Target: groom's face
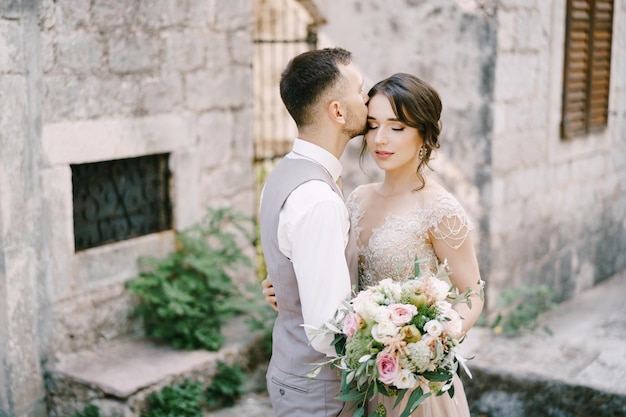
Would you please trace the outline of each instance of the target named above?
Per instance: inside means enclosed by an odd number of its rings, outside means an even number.
[[[369,97],[365,92],[363,88],[364,81],[363,77],[354,64],[341,67],[341,71],[344,78],[344,94],[343,101],[347,110],[346,119],[346,123],[344,127],[345,132],[351,137],[358,136],[364,134],[367,122],[367,105]]]

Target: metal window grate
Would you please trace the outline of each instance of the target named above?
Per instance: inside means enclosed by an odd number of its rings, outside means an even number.
[[[92,163],[71,165],[72,174],[75,250],[78,251],[169,229],[172,227],[171,205],[169,191],[169,183],[170,173],[168,167],[169,153],[149,156]]]
[[[567,0],[563,99],[561,136],[565,139],[586,134],[592,131],[603,129],[607,125],[610,81],[611,48],[612,40],[613,0]]]

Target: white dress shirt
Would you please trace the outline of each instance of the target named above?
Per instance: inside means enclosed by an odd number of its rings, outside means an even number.
[[[351,293],[350,276],[345,255],[345,249],[349,239],[349,215],[344,201],[327,183],[317,180],[312,180],[302,184],[293,191],[287,199],[279,215],[278,240],[280,251],[292,260],[298,284],[304,324],[319,327],[333,317],[343,300],[348,299]],[[342,165],[335,156],[322,148],[304,140],[296,139],[292,151],[285,157],[290,158],[304,158],[316,162],[325,168],[336,182],[342,171]],[[332,342],[332,335],[320,335],[313,337],[305,327],[305,330],[313,348],[330,356],[336,355]]]

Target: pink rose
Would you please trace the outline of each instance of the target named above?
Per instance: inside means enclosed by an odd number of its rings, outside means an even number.
[[[351,312],[346,315],[343,323],[343,327],[342,331],[347,337],[351,337],[363,324],[363,320],[356,314]]]
[[[417,313],[417,309],[414,305],[410,304],[393,304],[389,305],[390,319],[393,324],[397,326],[403,326],[411,320]]]
[[[398,372],[398,363],[395,356],[383,351],[378,354],[377,358],[376,363],[379,373],[378,379],[382,382],[386,384],[392,384],[394,381]]]

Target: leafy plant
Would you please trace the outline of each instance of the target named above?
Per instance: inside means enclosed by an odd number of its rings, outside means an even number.
[[[535,331],[540,325],[539,317],[543,313],[553,308],[556,304],[554,291],[546,285],[540,285],[517,288],[507,288],[501,294],[498,304],[501,309],[491,327],[496,334],[503,334],[509,336],[517,336],[527,332]],[[546,326],[543,326],[545,332],[551,333],[550,329]]]
[[[176,232],[176,250],[163,259],[142,258],[139,263],[145,270],[140,276],[127,282],[127,289],[139,298],[135,313],[143,319],[146,333],[149,337],[165,340],[175,348],[218,350],[224,343],[221,327],[229,317],[244,310],[245,303],[241,299],[239,290],[230,277],[230,273],[239,266],[251,266],[251,262],[238,245],[236,230],[252,241],[247,225],[252,220],[229,209],[210,209],[201,223],[181,232]]]
[[[200,382],[192,382],[188,380],[181,384],[176,384],[164,387],[161,391],[153,393],[147,398],[148,406],[148,410],[142,413],[140,417],[202,417],[203,413],[202,408],[202,387]]]
[[[99,409],[96,405],[89,404],[84,407],[84,408],[82,412],[78,412],[71,415],[71,417],[100,417],[100,414]]]
[[[246,375],[237,363],[231,367],[220,361],[217,365],[218,372],[214,377],[212,384],[206,389],[206,399],[207,405],[211,408],[226,407],[230,407],[234,405],[236,400],[243,394],[243,384],[246,378]]]

